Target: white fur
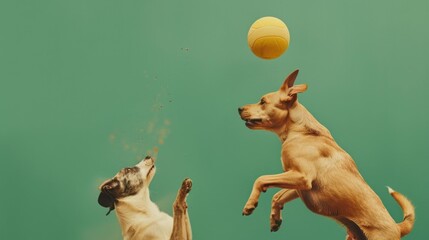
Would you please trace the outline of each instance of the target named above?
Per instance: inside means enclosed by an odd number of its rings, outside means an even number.
[[[157,205],[151,201],[149,191],[149,186],[156,171],[153,158],[147,157],[135,166],[139,168],[125,168],[116,174],[114,178],[106,181],[100,186],[100,191],[112,191],[127,187],[130,195],[116,199],[115,203],[116,214],[121,227],[123,240],[192,240],[192,234],[187,210],[186,197],[190,190],[192,185],[191,179],[184,180],[173,205],[174,218],[165,213],[160,211]],[[101,192],[99,200],[100,205],[106,207],[110,204],[108,200],[103,200],[103,194],[109,194]],[[134,174],[140,174],[137,178]]]
[[[388,186],[387,186],[389,194],[391,194],[395,192],[393,189]]]
[[[124,198],[118,199],[118,203],[116,205],[116,214],[120,223],[124,240],[159,240],[170,239],[173,227],[173,218],[167,214],[160,211],[157,205],[150,200],[149,191],[146,185],[138,194]]]

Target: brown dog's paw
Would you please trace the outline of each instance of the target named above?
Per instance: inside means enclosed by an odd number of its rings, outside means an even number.
[[[275,232],[278,231],[282,223],[282,219],[280,210],[281,210],[279,206],[278,205],[274,205],[273,204],[271,213],[270,218],[270,220],[271,232]]]
[[[190,178],[186,178],[182,183],[182,185],[181,190],[185,192],[185,193],[189,193],[191,191],[192,187],[192,180]]]
[[[256,204],[251,204],[247,203],[242,212],[243,217],[244,216],[247,216],[253,213],[253,212],[256,208],[258,206],[258,202],[254,203]]]
[[[243,217],[244,216],[248,216],[252,214],[255,208],[244,208],[242,212]]]
[[[271,221],[271,232],[275,232],[278,231],[282,223],[282,219],[278,219],[276,220],[272,218],[270,219]]]

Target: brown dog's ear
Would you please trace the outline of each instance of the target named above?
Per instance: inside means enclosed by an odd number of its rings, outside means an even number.
[[[289,88],[286,92],[287,93],[282,93],[280,97],[280,101],[286,103],[287,101],[289,105],[293,104],[293,102],[295,102],[297,98],[297,94],[300,93],[304,92],[306,91],[308,87],[307,84],[299,84],[301,85],[296,85]]]
[[[280,88],[281,93],[282,92],[287,92],[285,91],[293,86],[297,76],[299,72],[299,69],[296,69],[296,70],[289,74],[286,78],[283,84]]]
[[[288,91],[288,95],[291,96],[295,94],[301,93],[306,91],[308,87],[307,84],[299,84],[301,85],[296,85],[291,87]]]

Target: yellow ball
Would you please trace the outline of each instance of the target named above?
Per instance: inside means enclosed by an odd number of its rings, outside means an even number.
[[[274,17],[264,17],[255,21],[251,26],[248,33],[248,44],[253,53],[257,56],[264,59],[274,59],[282,55],[287,49],[289,45],[290,40],[290,36],[289,31],[285,23],[279,19]]]

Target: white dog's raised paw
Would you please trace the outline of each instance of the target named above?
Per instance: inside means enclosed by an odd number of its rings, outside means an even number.
[[[187,178],[183,181],[181,189],[186,193],[189,193],[191,191],[192,187],[192,180],[189,178]]]

